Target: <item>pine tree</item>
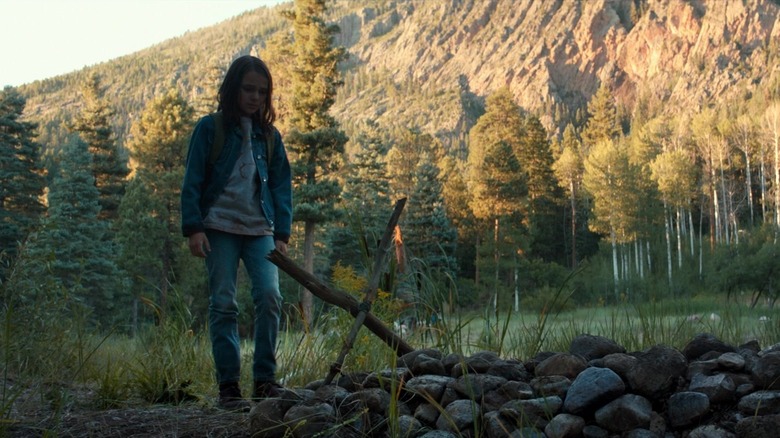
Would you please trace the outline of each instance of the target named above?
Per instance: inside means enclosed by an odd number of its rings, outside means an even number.
[[[310,272],[314,272],[314,248],[316,227],[337,217],[336,205],[342,189],[334,175],[341,166],[342,156],[347,139],[335,119],[328,111],[334,102],[337,88],[341,84],[338,63],[345,58],[345,49],[333,47],[333,36],[338,30],[338,26],[326,24],[324,20],[326,9],[325,0],[296,0],[294,9],[288,12],[287,17],[292,21],[294,34],[292,50],[294,62],[293,68],[287,72],[291,77],[292,99],[288,114],[290,131],[284,140],[291,153],[295,204],[293,214],[295,220],[304,223],[304,268]],[[313,295],[305,289],[301,295],[301,306],[305,324],[311,323],[313,308]]]
[[[156,226],[144,225],[159,234],[160,238],[149,242],[154,248],[146,248],[142,252],[156,255],[157,262],[146,261],[145,263],[158,267],[157,271],[148,273],[155,280],[150,283],[160,292],[160,306],[165,312],[169,287],[175,280],[176,276],[174,270],[179,258],[185,254],[184,244],[180,236],[179,220],[180,210],[179,189],[183,175],[188,137],[193,125],[193,110],[178,92],[171,90],[165,94],[157,97],[148,103],[139,120],[131,128],[133,138],[129,145],[132,159],[135,164],[139,187],[138,197],[145,193],[149,199],[139,203],[137,210],[128,208],[127,212],[135,217],[133,221],[125,216],[122,221],[123,226],[119,233],[124,236],[132,235],[138,231],[125,229],[134,226],[134,221],[143,222],[156,221]],[[125,246],[130,242],[125,238]]]
[[[562,203],[563,196],[556,179],[553,169],[554,160],[545,128],[536,116],[530,116],[525,119],[524,135],[521,139],[519,147],[515,152],[522,168],[527,176],[527,181],[529,204],[528,220],[532,239],[530,251],[533,255],[549,262],[565,263],[563,242],[560,238],[560,215],[559,207]]]
[[[196,116],[203,116],[216,111],[218,99],[218,90],[221,82],[225,74],[223,64],[214,62],[207,70],[205,75],[196,86],[193,91],[192,104]]]
[[[617,140],[621,135],[620,123],[615,102],[606,82],[604,82],[597,91],[588,104],[587,110],[588,116],[586,124],[581,134],[583,145],[584,156],[589,155],[591,149],[600,142],[608,140]]]
[[[390,187],[385,160],[388,147],[382,136],[378,125],[372,121],[367,121],[354,138],[357,149],[352,160],[346,166],[346,175],[342,197],[342,206],[350,218],[344,226],[331,228],[330,242],[333,249],[333,261],[357,268],[361,266],[368,268],[372,259],[371,252],[384,233],[392,204],[390,198]],[[354,241],[357,233],[359,242]]]
[[[64,146],[60,168],[51,185],[48,195],[48,217],[43,220],[41,229],[30,242],[28,255],[37,260],[50,260],[49,266],[38,266],[31,276],[52,276],[71,295],[82,302],[92,313],[95,321],[105,324],[112,324],[116,318],[114,303],[115,296],[121,289],[121,276],[115,262],[116,247],[106,237],[109,225],[107,221],[100,219],[99,192],[95,186],[91,168],[92,157],[83,141],[76,139]]]
[[[492,298],[494,310],[497,310],[499,285],[502,264],[503,260],[514,260],[516,252],[521,251],[520,236],[526,232],[528,206],[527,174],[522,168],[515,151],[520,148],[520,140],[523,136],[523,118],[508,89],[502,89],[488,97],[485,113],[470,132],[470,147],[468,159],[468,174],[470,201],[469,205],[476,218],[482,222],[481,226],[483,230],[490,230],[491,235],[478,236],[476,244],[477,258],[475,279],[477,283],[493,284]],[[492,261],[487,263],[480,262],[483,238],[492,243],[488,248],[492,250]],[[493,266],[493,280],[483,279],[480,275],[480,265]]]
[[[456,259],[459,264],[457,271],[460,277],[474,278],[475,272],[474,260],[475,261],[474,245],[473,245],[479,232],[474,215],[469,206],[470,197],[466,180],[466,162],[447,156],[440,161],[442,192],[446,213],[457,233]]]
[[[405,197],[409,198],[414,190],[414,179],[409,176],[414,175],[417,165],[426,157],[436,160],[441,156],[443,148],[440,142],[429,134],[423,133],[417,128],[402,128],[394,137],[395,142],[387,154],[387,167],[393,195],[396,200]]]
[[[104,97],[104,92],[101,87],[100,77],[94,72],[81,85],[81,90],[84,101],[81,112],[76,115],[70,130],[78,133],[82,140],[86,142],[93,157],[92,168],[95,179],[95,183],[100,193],[101,218],[112,220],[116,219],[119,204],[124,193],[125,180],[128,174],[126,159],[120,151],[114,136],[110,121],[114,115]]]
[[[38,223],[45,208],[41,200],[45,184],[44,174],[40,162],[40,145],[33,141],[37,128],[36,124],[20,120],[26,103],[24,98],[15,88],[7,87],[0,93],[0,249],[3,253],[0,257],[8,257],[11,261],[16,257],[18,245]],[[5,279],[6,263],[1,263],[0,268],[0,283]]]
[[[420,163],[415,173],[415,188],[410,198],[404,221],[406,232],[405,243],[410,252],[427,266],[433,269],[452,274],[455,270],[454,255],[457,239],[457,232],[452,226],[444,207],[444,201],[438,167],[426,156]]]

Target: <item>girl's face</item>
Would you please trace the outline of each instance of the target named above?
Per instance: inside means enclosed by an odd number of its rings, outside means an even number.
[[[268,79],[260,73],[253,71],[249,71],[243,76],[239,92],[238,106],[242,116],[250,116],[259,111],[262,113],[267,99],[268,89]]]

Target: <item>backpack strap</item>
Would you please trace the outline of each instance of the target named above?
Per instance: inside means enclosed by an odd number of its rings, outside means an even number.
[[[223,148],[225,139],[223,112],[219,111],[210,114],[215,124],[215,131],[213,144],[211,146],[209,157],[209,164],[212,165],[216,162]]]

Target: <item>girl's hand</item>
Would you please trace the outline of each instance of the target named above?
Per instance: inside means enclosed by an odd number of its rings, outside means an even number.
[[[193,234],[188,237],[188,243],[190,251],[192,255],[198,257],[205,258],[210,251],[211,251],[209,242],[204,232],[199,232]]]
[[[284,255],[287,255],[287,244],[283,241],[279,240],[275,240],[275,249]]]

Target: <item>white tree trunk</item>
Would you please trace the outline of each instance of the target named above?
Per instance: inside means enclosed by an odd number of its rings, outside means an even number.
[[[616,304],[619,300],[619,288],[618,290],[619,283],[618,260],[617,250],[616,235],[614,228],[611,228],[610,230],[612,250],[613,262],[613,269],[614,291],[616,302]]]
[[[667,274],[670,291],[672,291],[672,260],[671,245],[669,217],[668,209],[666,201],[664,199],[664,213],[665,231],[665,235],[667,259]]]

